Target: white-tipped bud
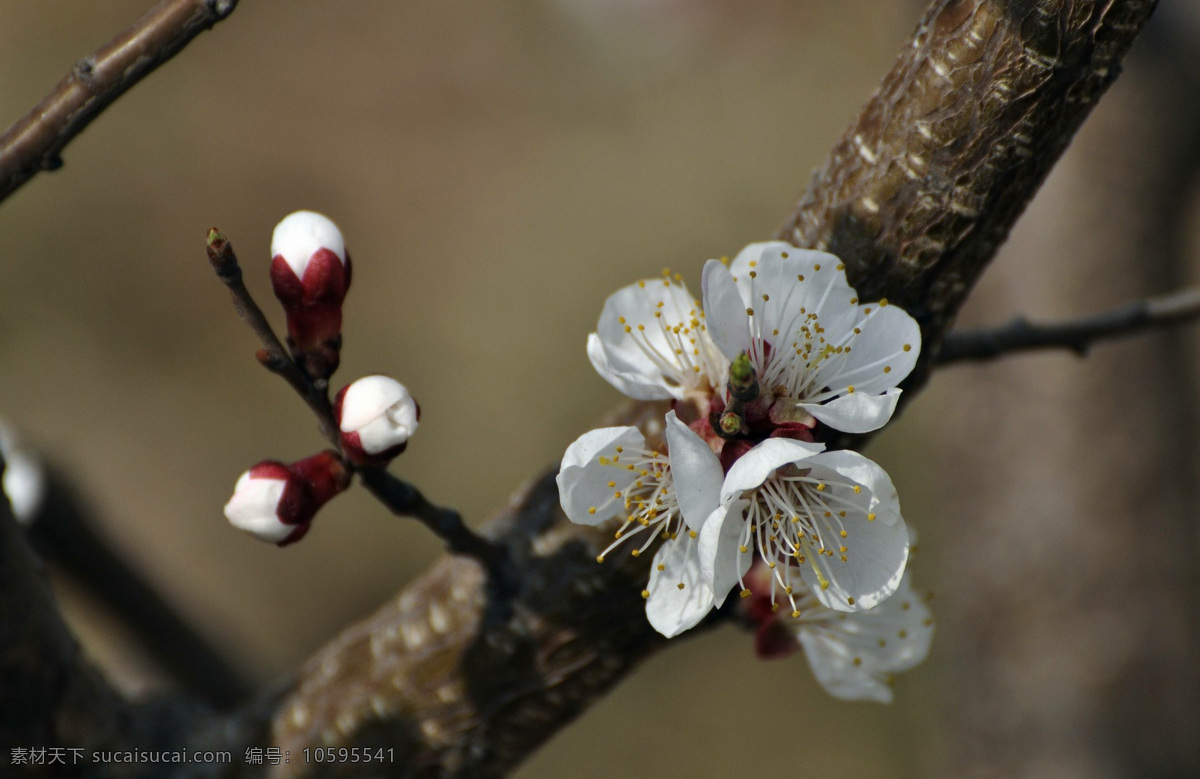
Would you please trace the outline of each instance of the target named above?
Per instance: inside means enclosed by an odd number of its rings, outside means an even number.
[[[31,522],[42,504],[45,494],[45,474],[41,462],[32,454],[22,447],[18,436],[12,429],[0,422],[0,449],[6,464],[2,482],[3,491],[11,506],[14,518],[20,523],[27,524]]]
[[[225,507],[224,512],[231,524],[263,541],[270,543],[279,543],[285,540],[297,530],[297,525],[285,523],[279,518],[278,510],[288,483],[287,478],[265,477],[255,477],[248,471],[239,478],[233,495]]]
[[[353,460],[386,460],[400,453],[419,425],[419,407],[404,385],[386,376],[374,375],[361,378],[350,384],[338,394],[335,407],[342,435],[343,447]]]
[[[335,254],[344,266],[347,257],[342,233],[334,222],[324,215],[316,212],[303,210],[292,213],[279,222],[272,234],[271,257],[281,256],[299,279],[303,279],[309,262],[318,251],[325,249]]]

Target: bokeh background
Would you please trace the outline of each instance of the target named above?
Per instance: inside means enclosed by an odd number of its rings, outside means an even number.
[[[345,625],[369,613],[441,554],[435,539],[354,491],[327,507],[304,543],[279,551],[231,530],[220,511],[239,472],[261,458],[300,459],[323,445],[305,407],[253,361],[254,344],[203,257],[205,229],[216,224],[232,238],[260,303],[272,303],[266,274],[272,226],[295,208],[323,210],[341,224],[356,265],[340,379],[381,371],[405,381],[423,404],[422,430],[394,469],[477,524],[619,399],[591,370],[582,347],[607,293],[670,265],[696,286],[702,261],[771,234],[909,35],[921,9],[915,1],[535,0],[528,2],[249,2],[116,104],[67,149],[64,170],[40,176],[0,207],[0,413],[73,478],[94,506],[104,535],[246,674],[261,684],[280,680]],[[702,776],[1186,776],[1200,774],[1198,455],[1197,339],[1176,332],[1100,347],[1087,361],[1056,353],[946,370],[868,452],[891,472],[921,541],[917,585],[934,589],[938,632],[927,664],[899,679],[892,706],[839,703],[816,686],[802,658],[760,663],[747,636],[729,627],[662,652],[520,768],[519,777]],[[964,325],[1086,314],[1188,282],[1196,274],[1197,52],[1192,3],[1168,3],[962,313]],[[0,3],[0,125],[17,120],[81,57],[140,14],[148,1]],[[59,574],[55,581],[89,650],[119,684],[139,695],[170,684],[88,594]]]

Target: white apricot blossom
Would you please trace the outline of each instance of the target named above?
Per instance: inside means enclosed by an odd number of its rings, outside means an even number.
[[[793,413],[807,413],[834,429],[850,433],[865,433],[879,428],[891,418],[900,392],[896,385],[912,371],[920,348],[920,329],[910,315],[884,301],[862,305],[846,278],[844,265],[834,254],[796,248],[784,242],[753,243],[744,248],[727,268],[721,261],[709,260],[703,271],[703,299],[709,332],[718,349],[730,362],[746,352],[763,388],[794,404]]]
[[[795,598],[797,576],[823,606],[839,611],[866,611],[886,600],[899,586],[908,557],[909,539],[894,487],[882,467],[853,451],[823,451],[823,445],[783,438],[769,438],[752,448],[731,465],[721,488],[721,506],[706,522],[699,537],[700,561],[704,577],[713,589],[716,606],[720,606],[733,586],[740,581],[743,598],[750,594],[743,580],[756,552],[767,564],[778,587],[791,602],[793,615],[800,610]]]
[[[810,591],[805,590],[796,601],[802,615],[795,621],[796,637],[818,682],[833,696],[845,700],[870,700],[887,703],[892,700],[892,675],[913,669],[927,657],[931,645],[934,621],[924,598],[913,591],[910,574],[905,573],[894,595],[867,611],[854,613],[837,612],[822,606]]]
[[[588,432],[567,447],[557,479],[561,504],[569,520],[584,525],[596,525],[615,518],[622,520],[614,542],[597,558],[600,562],[617,547],[634,538],[633,556],[641,556],[657,538],[663,540],[654,558],[648,585],[643,592],[648,620],[663,636],[672,637],[698,624],[713,607],[713,591],[701,574],[698,552],[698,536],[710,514],[717,508],[722,478],[721,464],[708,446],[671,411],[665,418],[669,456],[647,448],[645,437],[636,427],[602,428]]]
[[[691,396],[707,396],[723,385],[729,362],[709,337],[703,307],[690,294],[679,276],[664,274],[663,278],[641,280],[614,293],[606,300],[595,332],[589,336],[587,350],[593,366],[604,378],[625,395],[640,400],[685,399]]]

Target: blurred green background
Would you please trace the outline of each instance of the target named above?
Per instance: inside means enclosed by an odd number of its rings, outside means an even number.
[[[325,508],[305,542],[281,551],[232,530],[220,512],[239,473],[261,458],[300,459],[323,446],[306,408],[252,359],[256,346],[203,257],[206,228],[219,225],[237,248],[251,289],[280,325],[266,276],[272,226],[296,208],[319,209],[339,222],[356,265],[338,384],[365,373],[389,373],[407,384],[423,405],[422,430],[393,469],[477,524],[620,398],[591,369],[582,346],[608,293],[670,265],[696,288],[702,262],[772,234],[829,148],[909,38],[919,3],[680,0],[541,0],[526,2],[249,2],[124,97],[66,150],[64,170],[41,175],[0,207],[0,413],[74,477],[102,516],[102,531],[237,665],[262,684],[283,678],[342,627],[370,612],[440,555],[439,543],[413,523],[393,519],[357,489]],[[899,679],[894,705],[842,704],[817,687],[802,658],[759,663],[747,636],[729,627],[662,652],[521,768],[521,777],[796,775],[841,777],[1186,775],[1200,760],[1185,737],[1197,723],[1196,444],[1195,340],[1171,335],[1101,348],[1086,362],[1058,353],[984,367],[949,369],[868,453],[891,472],[922,543],[916,583],[934,589],[938,631],[928,663]],[[1019,311],[1048,319],[1092,312],[1187,279],[1194,268],[1192,188],[1178,184],[1183,73],[1163,70],[1157,54],[1137,57],[1043,191],[964,314],[966,323],[1002,322]],[[80,58],[139,15],[148,0],[0,2],[0,124],[15,122]],[[145,694],[165,682],[90,600],[59,576],[71,616],[95,656],[126,689]],[[1146,207],[1156,197],[1177,205],[1170,244]],[[1170,45],[1192,45],[1182,26]]]

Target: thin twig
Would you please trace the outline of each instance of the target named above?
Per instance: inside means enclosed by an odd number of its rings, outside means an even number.
[[[61,154],[66,145],[109,105],[144,77],[171,58],[202,32],[230,15],[237,5],[237,0],[163,0],[97,52],[78,61],[51,93],[0,137],[0,202],[40,171],[58,169],[62,164]]]
[[[282,377],[305,402],[317,417],[322,435],[340,452],[337,422],[324,387],[318,387],[290,356],[263,313],[244,284],[240,267],[235,253],[227,237],[216,228],[211,228],[207,238],[207,251],[209,259],[218,277],[230,290],[235,308],[240,318],[255,332],[263,346],[255,356],[264,367]]]
[[[480,536],[463,523],[458,511],[433,505],[415,486],[396,477],[380,467],[357,467],[343,457],[343,464],[349,471],[359,473],[365,487],[393,514],[415,518],[444,540],[451,552],[471,556],[482,563],[491,576],[494,592],[506,597],[514,592],[517,578],[507,547]],[[216,228],[211,228],[207,238],[208,257],[218,277],[230,290],[237,313],[255,332],[263,346],[256,357],[264,367],[282,377],[304,400],[317,417],[323,434],[340,454],[341,448],[338,427],[324,381],[315,382],[288,353],[244,283],[236,255],[228,238]]]
[[[1193,321],[1200,318],[1200,287],[1192,287],[1167,295],[1135,302],[1115,309],[1085,318],[1047,325],[1036,325],[1019,316],[1008,325],[996,328],[952,332],[946,338],[937,360],[939,366],[970,360],[980,361],[994,359],[1012,352],[1046,349],[1067,348],[1084,357],[1095,342],[1135,335],[1145,331]]]

